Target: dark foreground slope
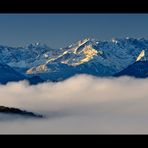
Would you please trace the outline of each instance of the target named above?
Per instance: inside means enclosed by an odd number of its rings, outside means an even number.
[[[132,76],[138,78],[144,78],[148,77],[148,61],[139,61],[137,62],[136,62],[133,64],[127,67],[127,68],[116,74],[114,75],[117,76]]]
[[[14,70],[14,69],[9,66],[5,64],[1,64],[0,62],[0,83],[2,84],[6,84],[7,82],[14,81],[18,81],[26,79],[25,78],[25,76],[24,76],[18,72]]]
[[[41,118],[44,116],[37,114],[35,114],[35,113],[22,110],[16,108],[12,108],[3,106],[0,106],[0,113],[14,115],[20,115],[24,117],[30,117]]]
[[[5,64],[0,63],[0,84],[5,84],[9,82],[17,82],[23,80],[28,80],[30,84],[36,84],[44,82],[44,80],[43,80],[38,76],[27,77],[13,69],[13,68]]]

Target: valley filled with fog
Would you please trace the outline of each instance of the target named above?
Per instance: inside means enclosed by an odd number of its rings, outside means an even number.
[[[148,79],[135,79],[130,77],[108,78],[100,78],[94,77],[87,75],[78,75],[76,76],[61,82],[53,83],[48,82],[36,85],[31,85],[26,81],[15,82],[11,82],[6,85],[0,85],[0,105],[11,107],[16,107],[22,109],[27,110],[44,115],[44,119],[35,119],[19,117],[13,115],[1,114],[0,112],[0,133],[3,134],[7,133],[12,134],[22,133],[25,134],[35,134],[39,133],[46,134],[52,134],[56,133],[61,134],[71,133],[73,134],[94,133],[98,134],[105,133],[148,133],[148,90],[147,92],[148,84]]]

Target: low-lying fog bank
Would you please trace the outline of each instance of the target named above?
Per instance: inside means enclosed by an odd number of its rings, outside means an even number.
[[[98,78],[86,75],[80,75],[71,78],[62,82],[54,83],[45,83],[37,85],[30,85],[25,81],[20,82],[16,83],[9,83],[6,85],[0,85],[0,106],[16,107],[21,109],[28,110],[34,112],[39,113],[46,116],[46,118],[41,120],[25,119],[6,116],[0,113],[0,133],[2,134],[7,133],[11,134],[20,133],[31,133],[29,134],[37,133],[50,134],[57,133],[61,134],[70,133],[138,133],[148,133],[148,79],[136,79],[128,77],[112,78]]]

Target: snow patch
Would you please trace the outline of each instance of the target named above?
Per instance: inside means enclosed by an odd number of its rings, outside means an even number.
[[[145,51],[143,49],[137,58],[136,61],[136,62],[141,60],[145,55]]]

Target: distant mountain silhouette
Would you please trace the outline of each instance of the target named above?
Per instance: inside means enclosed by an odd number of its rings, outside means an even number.
[[[9,114],[14,115],[12,114],[17,115],[22,115],[20,116],[30,117],[41,118],[44,116],[36,114],[35,113],[22,110],[21,110],[17,108],[13,108],[2,106],[0,106],[0,113],[7,114]]]

